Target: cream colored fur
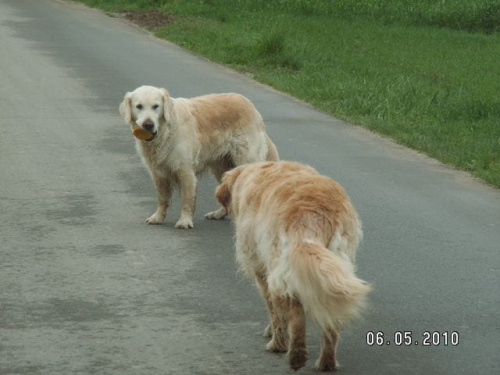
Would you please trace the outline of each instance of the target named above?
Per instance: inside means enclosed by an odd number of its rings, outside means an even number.
[[[137,149],[154,182],[158,197],[158,207],[155,213],[145,221],[149,224],[162,224],[166,215],[174,187],[179,185],[181,198],[181,215],[176,224],[176,228],[192,228],[195,205],[197,178],[203,171],[210,170],[219,182],[224,172],[236,166],[253,162],[279,159],[276,147],[267,135],[262,117],[251,102],[243,96],[236,94],[213,94],[188,99],[184,98],[172,98],[166,89],[149,86],[142,86],[126,94],[120,106],[120,112],[126,123],[132,127],[136,124],[141,127],[152,132],[155,136],[151,142],[136,139]],[[221,219],[227,214],[223,207],[204,216],[209,219]]]
[[[266,348],[271,351],[288,351],[290,366],[295,370],[305,365],[307,354],[305,343],[305,313],[309,314],[323,329],[322,352],[315,367],[321,370],[332,370],[336,368],[336,347],[340,329],[361,312],[371,287],[355,275],[354,259],[356,250],[362,237],[361,223],[355,210],[343,188],[328,177],[322,176],[311,167],[292,162],[261,162],[238,167],[226,173],[216,192],[216,197],[234,219],[236,228],[236,249],[237,259],[243,271],[255,279],[269,309],[271,323],[265,334],[273,336]]]

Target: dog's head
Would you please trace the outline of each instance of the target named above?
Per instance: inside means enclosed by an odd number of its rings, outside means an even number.
[[[154,137],[158,132],[161,125],[170,121],[172,108],[172,99],[166,89],[162,88],[158,88],[151,86],[141,86],[135,90],[126,94],[119,108],[120,113],[126,123],[132,126],[136,125],[145,130],[152,133]]]
[[[226,210],[231,217],[237,214],[235,205],[232,203],[235,203],[233,197],[233,188],[237,179],[243,171],[246,166],[241,166],[225,173],[222,178],[220,185],[216,188],[215,195],[217,200]]]

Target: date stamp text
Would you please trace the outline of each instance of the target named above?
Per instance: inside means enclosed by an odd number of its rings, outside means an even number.
[[[391,334],[380,331],[368,331],[365,336],[367,346],[392,346],[390,345],[398,346],[422,346],[426,347],[437,346],[458,346],[460,341],[459,333],[456,331],[427,331],[417,334],[411,331],[396,331]]]

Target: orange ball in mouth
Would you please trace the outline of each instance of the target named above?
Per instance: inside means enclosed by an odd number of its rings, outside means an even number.
[[[132,132],[135,137],[140,140],[145,141],[149,141],[153,140],[155,136],[152,132],[145,130],[137,125],[134,125]]]

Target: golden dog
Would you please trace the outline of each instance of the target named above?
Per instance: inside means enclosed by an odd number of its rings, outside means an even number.
[[[172,98],[166,89],[149,86],[142,86],[126,94],[120,106],[120,112],[126,123],[133,128],[139,127],[152,137],[146,140],[136,139],[136,147],[154,182],[158,197],[158,207],[155,213],[145,221],[149,224],[163,224],[174,186],[179,186],[181,195],[181,216],[176,224],[176,228],[193,228],[192,218],[194,213],[197,178],[203,171],[210,169],[218,181],[227,170],[246,163],[279,159],[276,147],[267,135],[262,117],[251,102],[246,98],[237,94],[213,94],[188,99],[184,98]],[[204,216],[209,219],[222,219],[227,215],[223,207]]]
[[[271,322],[265,333],[272,338],[266,347],[270,351],[288,351],[290,367],[296,370],[304,366],[307,359],[305,327],[305,311],[322,327],[322,343],[320,356],[315,367],[323,372],[336,369],[336,347],[340,329],[361,312],[371,286],[355,276],[355,252],[362,237],[361,223],[354,208],[342,187],[331,179],[321,175],[312,167],[290,162],[261,162],[238,167],[226,173],[216,191],[216,198],[227,210],[236,227],[236,250],[238,262],[245,273],[254,278],[267,304]]]

